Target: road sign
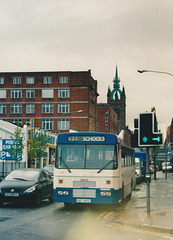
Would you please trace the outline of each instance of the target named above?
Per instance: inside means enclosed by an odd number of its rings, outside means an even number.
[[[15,139],[2,139],[2,144],[1,159],[4,160],[14,160],[12,156],[12,153],[11,154],[9,150],[11,150],[12,152],[11,146],[12,145],[14,145],[14,149],[15,147]],[[21,154],[17,157],[18,161],[20,161],[22,160],[22,155]]]
[[[143,113],[139,115],[139,122],[138,139],[138,146],[143,147],[157,146],[162,145],[162,133],[158,132],[156,132],[156,122],[155,115],[152,111],[152,113]]]

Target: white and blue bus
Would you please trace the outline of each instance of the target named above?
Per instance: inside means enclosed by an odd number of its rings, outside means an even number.
[[[117,135],[109,133],[83,132],[76,132],[72,133],[63,133],[58,135],[54,173],[54,202],[62,202],[66,205],[74,203],[108,204],[118,203],[131,194],[135,184],[135,155],[133,149],[123,145]]]

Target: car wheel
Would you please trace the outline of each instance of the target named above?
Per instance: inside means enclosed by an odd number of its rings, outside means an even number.
[[[51,192],[51,196],[49,198],[49,202],[53,202],[53,192]]]
[[[39,192],[36,197],[35,204],[36,207],[39,207],[41,204],[41,197]]]

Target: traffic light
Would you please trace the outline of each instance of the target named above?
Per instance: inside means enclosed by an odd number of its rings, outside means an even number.
[[[143,113],[139,115],[139,123],[138,138],[138,144],[140,147],[153,146],[157,146],[162,144],[162,133],[156,132],[156,121],[155,114],[153,113]]]

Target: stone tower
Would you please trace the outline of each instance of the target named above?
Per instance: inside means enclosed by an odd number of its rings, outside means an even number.
[[[111,105],[116,113],[117,113],[118,117],[118,133],[119,135],[120,131],[125,129],[126,125],[126,99],[125,90],[124,86],[121,92],[120,87],[120,80],[118,77],[118,70],[116,65],[116,70],[115,77],[113,80],[113,88],[112,92],[108,86],[107,101],[107,103]]]

